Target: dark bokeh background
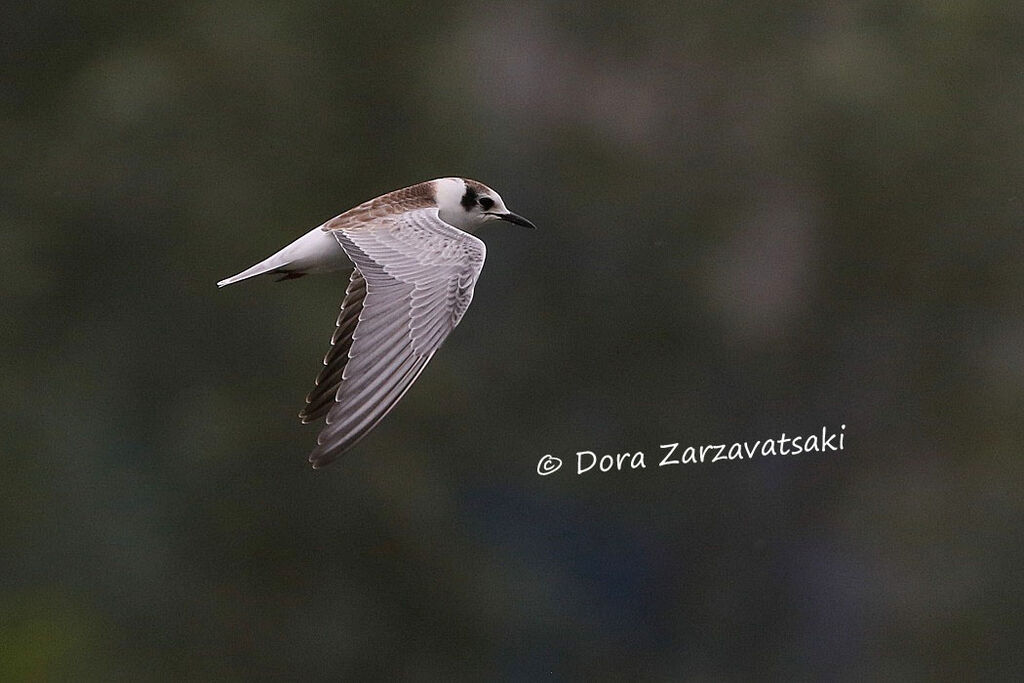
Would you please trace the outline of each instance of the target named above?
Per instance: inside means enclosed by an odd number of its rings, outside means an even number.
[[[3,265],[0,678],[335,678],[342,676],[679,679],[1004,677],[1021,670],[1024,486],[1024,13],[1019,2],[791,2],[785,10],[740,3],[342,3],[246,3],[227,0],[151,6],[110,3],[7,3],[0,18],[0,256]],[[446,174],[485,181],[541,230],[485,229],[489,257],[470,312],[405,400],[356,451],[323,472],[305,463],[317,431],[295,419],[325,351],[347,276],[213,286],[335,214],[388,190]],[[659,445],[756,440],[847,425],[844,453],[658,469]],[[648,453],[648,470],[576,476],[570,459],[579,450]],[[562,472],[541,478],[534,468],[547,452],[568,461]]]

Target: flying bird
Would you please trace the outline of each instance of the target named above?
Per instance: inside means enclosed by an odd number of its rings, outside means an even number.
[[[324,365],[300,415],[303,423],[325,420],[309,460],[315,468],[323,467],[354,446],[374,428],[400,400],[466,312],[485,259],[485,244],[470,233],[485,224],[498,220],[534,229],[533,223],[509,211],[497,192],[474,180],[450,177],[420,183],[371,199],[322,224],[263,261],[217,284],[221,287],[263,274],[274,274],[284,280],[353,267]]]

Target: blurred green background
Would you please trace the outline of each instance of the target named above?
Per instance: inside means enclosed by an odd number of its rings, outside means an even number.
[[[1024,486],[1024,13],[1019,2],[798,2],[779,7],[733,3],[290,3],[202,1],[183,3],[6,3],[1,11],[0,232],[4,300],[0,498],[0,679],[508,678],[730,679],[999,678],[1021,672]],[[541,229],[485,228],[489,256],[471,310],[405,400],[365,442],[327,470],[313,472],[305,461],[318,431],[296,420],[328,342],[347,275],[214,286],[328,218],[391,189],[447,174],[476,177]],[[836,428],[847,424],[844,453],[657,469],[661,443],[723,443]],[[577,476],[570,466],[576,451],[648,453],[648,470]],[[561,473],[539,478],[536,461],[548,452],[568,461]]]

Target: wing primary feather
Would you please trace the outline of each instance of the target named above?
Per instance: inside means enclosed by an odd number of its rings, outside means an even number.
[[[308,456],[315,470],[326,466],[360,442],[381,420],[385,418],[406,393],[422,372],[433,355],[421,359],[410,371],[397,386],[397,391],[384,406],[374,418],[357,431],[350,432],[341,439],[335,442],[321,444],[318,438],[318,447]]]
[[[355,327],[345,333],[341,338],[337,337],[338,331],[348,324],[348,320],[357,320],[362,310],[366,292],[366,282],[358,269],[353,269],[338,318],[337,328],[332,338],[332,345],[324,359],[324,366],[315,380],[314,387],[306,397],[307,406],[299,414],[300,419],[305,423],[318,419],[325,415],[337,390],[337,385],[333,378],[341,374],[348,361],[348,353],[352,345],[351,334]],[[331,397],[328,401],[324,403],[324,397]]]
[[[485,247],[478,239],[439,220],[435,207],[417,209],[357,225],[339,226],[330,230],[356,267],[332,337],[334,345],[325,356],[325,365],[301,415],[305,423],[323,417],[325,422],[309,459],[317,469],[325,466],[358,443],[395,407],[466,312],[485,257]]]

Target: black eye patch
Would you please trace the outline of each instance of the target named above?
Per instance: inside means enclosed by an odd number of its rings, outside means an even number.
[[[464,207],[467,212],[476,204],[478,193],[471,187],[467,186],[465,193],[462,198],[460,203]]]
[[[485,210],[489,210],[494,206],[494,202],[491,198],[487,197],[483,197],[479,199],[480,206]]]

